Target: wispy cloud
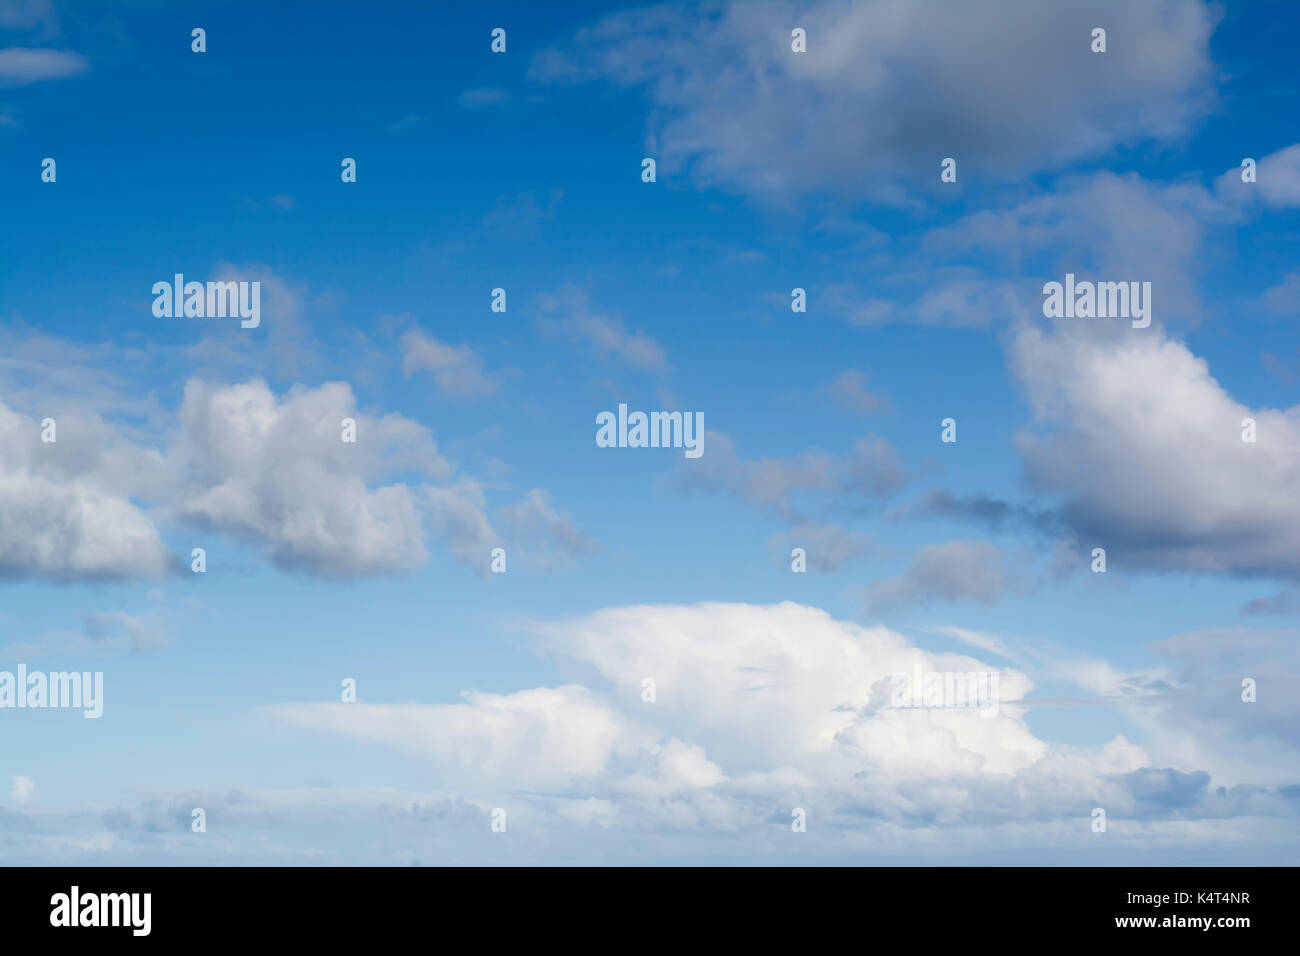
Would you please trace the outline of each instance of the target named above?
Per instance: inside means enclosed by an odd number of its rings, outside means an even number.
[[[86,58],[74,52],[64,50],[10,47],[0,50],[0,85],[15,86],[46,80],[65,78],[77,75],[90,69]]]

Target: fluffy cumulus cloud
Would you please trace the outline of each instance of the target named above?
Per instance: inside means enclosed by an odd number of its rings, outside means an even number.
[[[897,633],[835,621],[820,610],[792,604],[769,606],[708,604],[691,607],[633,607],[608,610],[549,628],[547,645],[594,666],[610,685],[616,697],[639,704],[643,679],[655,679],[657,700],[649,714],[666,733],[699,745],[730,774],[816,771],[817,775],[845,773],[850,765],[910,765],[909,775],[924,774],[956,758],[972,766],[1005,769],[1030,763],[1041,747],[1017,717],[1005,712],[990,720],[972,711],[906,711],[889,706],[893,674],[911,672],[915,664],[926,670],[971,671],[991,669],[963,656],[926,655]],[[1030,689],[1025,676],[1007,672],[1003,694],[1017,699]],[[857,752],[865,740],[878,736],[882,744]]]
[[[358,413],[350,387],[336,382],[314,389],[295,388],[281,400],[262,381],[220,388],[190,381],[180,413],[181,439],[176,453],[184,481],[174,506],[180,519],[265,544],[276,563],[329,575],[385,572],[413,566],[426,558],[415,493],[401,482],[370,488],[366,482],[407,469],[432,477],[445,477],[450,470],[425,428],[396,414],[375,418]],[[356,422],[357,441],[342,441],[342,421],[350,418]]]
[[[133,446],[97,417],[52,415],[52,427],[40,419],[16,412],[0,401],[0,446],[6,450],[0,458],[0,576],[43,576],[57,579],[156,576],[166,573],[171,559],[150,516],[131,499],[132,474],[155,474],[162,460],[159,454]]]
[[[518,502],[500,509],[505,532],[494,532],[483,487],[468,475],[455,475],[427,428],[400,415],[368,416],[358,411],[349,385],[334,382],[315,389],[295,388],[283,397],[275,396],[264,382],[216,388],[195,381],[188,384],[181,412],[181,441],[174,463],[185,477],[173,508],[181,519],[263,544],[277,564],[325,576],[380,574],[408,569],[426,560],[425,531],[430,528],[456,558],[485,573],[491,546],[517,544],[530,564],[544,568],[558,566],[593,546],[585,534],[555,508],[546,490],[534,488]],[[342,442],[342,420],[356,421],[356,442]],[[378,482],[408,474],[414,481]]]
[[[271,717],[295,727],[362,740],[410,753],[446,783],[440,796],[527,814],[539,833],[617,831],[620,847],[637,847],[645,834],[692,837],[693,852],[710,852],[726,836],[750,842],[789,828],[792,808],[805,808],[817,821],[813,843],[823,849],[927,847],[937,827],[983,846],[1021,828],[1016,839],[1050,833],[1067,845],[1089,830],[1091,808],[1103,805],[1124,839],[1138,840],[1148,828],[1212,818],[1294,815],[1278,789],[1246,783],[1216,792],[1199,766],[1160,766],[1121,735],[1094,749],[1052,744],[1038,738],[1024,721],[1034,683],[1027,674],[960,654],[925,652],[898,632],[837,621],[818,609],[787,603],[773,606],[714,604],[612,608],[538,628],[538,641],[547,651],[592,669],[592,682],[501,694],[468,693],[459,705],[286,703],[270,709]],[[897,675],[919,672],[999,674],[999,707],[896,707]],[[1106,688],[1135,683],[1104,668]],[[1147,698],[1170,685],[1140,682]],[[1160,706],[1177,710],[1177,697]]]
[[[164,546],[159,528],[187,527],[230,536],[261,549],[280,567],[331,578],[402,572],[426,561],[430,536],[446,546],[453,557],[485,573],[490,547],[518,545],[524,563],[541,569],[560,568],[595,545],[541,488],[498,510],[502,531],[494,530],[483,485],[449,465],[426,426],[398,414],[367,414],[359,409],[350,385],[338,382],[275,393],[264,380],[218,386],[194,378],[187,383],[174,427],[157,429],[158,449],[124,426],[112,425],[75,403],[52,415],[55,441],[42,442],[43,421],[0,404],[0,439],[7,451],[0,463],[0,576],[34,576],[60,580],[162,576],[182,562]],[[344,421],[354,421],[356,441],[344,441]]]
[[[1036,491],[1060,498],[1060,516],[1082,542],[1107,548],[1108,556],[1131,568],[1300,577],[1300,409],[1252,408],[1232,398],[1212,375],[1207,363],[1156,326],[1107,336],[1073,328],[1052,333],[1028,327],[1020,331],[1011,350],[1012,363],[1025,386],[1037,422],[1016,440],[1029,482]],[[1256,441],[1243,441],[1243,420],[1254,419]]]
[[[923,650],[899,632],[838,621],[814,607],[783,605],[622,606],[536,627],[536,640],[583,680],[502,693],[469,692],[453,703],[282,703],[258,712],[280,727],[379,746],[407,756],[428,787],[419,791],[354,787],[158,791],[135,803],[25,807],[34,787],[19,776],[0,815],[0,842],[7,862],[254,863],[595,863],[664,861],[987,862],[991,853],[1051,864],[1185,862],[1182,848],[1207,836],[1260,862],[1284,863],[1295,848],[1297,740],[1294,702],[1272,691],[1296,678],[1295,634],[1244,630],[1182,634],[1155,645],[1169,667],[1128,674],[1101,660],[1057,657],[990,635],[946,627],[949,637],[1017,665],[993,667],[976,657]],[[1049,743],[1034,734],[1024,716],[1036,703],[1038,681],[1066,683],[1142,727],[1150,741],[1139,748],[1120,735],[1088,747]],[[999,672],[997,715],[981,716],[980,708],[893,707],[896,675],[923,672]],[[1239,676],[1261,674],[1259,704],[1241,704]],[[205,807],[211,832],[199,840],[190,833],[191,809]],[[1090,830],[1095,806],[1108,812],[1105,841]],[[507,812],[509,840],[490,830],[495,810]],[[808,832],[791,837],[792,810],[807,812]]]
[[[1142,4],[1087,0],[1027,5],[1010,0],[982,3],[875,0],[859,3],[715,3],[705,17],[683,7],[663,5],[610,15],[536,58],[532,76],[545,81],[607,80],[644,89],[653,107],[649,135],[665,168],[688,165],[697,181],[777,198],[824,188],[858,193],[885,174],[908,181],[937,181],[939,158],[951,156],[980,176],[1016,177],[1145,139],[1165,140],[1185,133],[1213,102],[1213,71],[1208,48],[1217,15],[1209,5],[1171,0]],[[1108,52],[1102,57],[1090,52],[1091,30],[1101,23],[1109,32]],[[807,53],[791,53],[793,27],[806,29]]]

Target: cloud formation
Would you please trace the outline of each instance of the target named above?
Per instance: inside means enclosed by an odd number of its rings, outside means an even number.
[[[704,15],[683,6],[663,5],[612,14],[537,57],[531,75],[542,82],[603,80],[644,90],[651,107],[648,136],[656,145],[662,168],[671,172],[686,166],[697,185],[729,188],[774,199],[827,189],[860,195],[872,182],[936,181],[941,157],[959,157],[960,167],[984,178],[1013,178],[1103,154],[1119,144],[1179,138],[1214,105],[1214,74],[1208,44],[1217,16],[1206,4],[1166,0],[1138,5],[1114,0],[1029,5],[1003,0],[975,5],[952,0],[920,4],[896,0],[855,3],[715,3]],[[1091,30],[1104,22],[1111,38],[1105,56],[1090,53]],[[795,25],[807,30],[807,53],[791,53],[791,30]],[[897,185],[877,189],[875,198],[898,201]]]
[[[595,545],[553,502],[546,489],[533,489],[500,510],[504,532],[493,531],[482,484],[450,466],[427,427],[402,415],[363,413],[349,384],[337,381],[314,388],[298,385],[279,395],[263,380],[220,386],[195,378],[187,382],[175,425],[156,435],[161,448],[146,447],[134,430],[108,423],[73,404],[54,418],[54,442],[42,442],[43,422],[0,403],[0,439],[7,451],[0,463],[0,576],[49,578],[59,580],[159,577],[189,562],[165,547],[159,528],[186,527],[233,537],[259,548],[279,567],[329,578],[390,574],[410,570],[428,559],[427,534],[444,542],[455,558],[482,572],[494,545],[518,546],[521,561],[540,570],[557,569]],[[444,366],[441,370],[458,389],[474,380]],[[415,360],[428,359],[427,340],[415,341]],[[355,423],[355,441],[344,441],[347,419]]]
[[[661,371],[666,365],[666,353],[653,339],[641,331],[628,332],[620,320],[594,312],[589,294],[570,282],[553,293],[542,294],[538,299],[545,318],[541,324],[544,329],[556,331],[573,341],[587,347],[595,357],[601,360],[615,360],[629,366],[648,371]]]
[[[496,383],[483,374],[481,358],[469,346],[453,346],[443,343],[417,329],[402,335],[401,344],[403,373],[408,377],[419,371],[429,372],[441,394],[457,398],[471,398],[490,395],[496,391]]]
[[[1024,385],[1036,423],[1015,438],[1027,479],[1034,491],[1060,497],[1060,517],[1083,544],[1106,547],[1109,560],[1131,570],[1179,570],[1300,578],[1300,413],[1300,405],[1289,409],[1252,408],[1232,398],[1211,374],[1207,363],[1156,326],[1105,337],[1072,327],[1053,332],[1023,327],[1014,339],[1010,362]],[[1257,441],[1243,441],[1244,419],[1255,419]]]
[[[802,524],[808,521],[801,509],[806,498],[832,510],[856,507],[862,500],[885,498],[904,485],[910,476],[897,449],[883,438],[871,434],[856,439],[849,451],[839,457],[818,449],[810,449],[791,456],[757,459],[739,459],[731,436],[713,431],[706,432],[709,453],[679,471],[676,478],[681,489],[729,494],[754,507],[769,511]]]
[[[65,78],[85,72],[89,67],[87,60],[81,55],[71,51],[50,49],[9,47],[0,50],[0,86],[17,86],[45,80]]]
[[[153,577],[164,575],[173,562],[149,516],[132,501],[129,488],[136,469],[146,474],[160,466],[161,455],[130,445],[100,419],[59,415],[53,421],[52,442],[41,440],[49,430],[44,421],[16,412],[0,401],[0,446],[6,450],[0,458],[0,577],[43,576],[61,580],[80,578],[105,579],[142,576]]]
[[[1143,749],[1118,736],[1095,749],[1040,741],[1024,721],[1034,683],[1018,668],[994,667],[965,655],[923,651],[898,632],[837,621],[818,609],[787,603],[765,606],[708,603],[691,606],[639,606],[611,608],[538,628],[541,648],[592,668],[598,682],[499,694],[469,693],[456,705],[286,704],[269,709],[270,717],[291,726],[375,743],[417,756],[452,784],[446,795],[484,805],[496,799],[528,812],[547,833],[616,828],[625,847],[642,833],[693,834],[696,841],[763,839],[762,833],[789,828],[791,807],[808,807],[829,841],[870,841],[889,830],[893,841],[926,840],[931,827],[972,827],[992,840],[1002,828],[1036,824],[1058,834],[1087,830],[1092,806],[1105,806],[1111,819],[1175,823],[1242,815],[1293,816],[1296,808],[1272,785],[1245,783],[1215,792],[1198,766],[1157,766]],[[994,717],[973,708],[892,707],[893,680],[914,671],[1000,673],[1001,706]],[[1164,696],[1172,685],[1146,683],[1142,700],[1154,722],[1178,720],[1178,697]],[[1129,681],[1111,672],[1092,692]]]

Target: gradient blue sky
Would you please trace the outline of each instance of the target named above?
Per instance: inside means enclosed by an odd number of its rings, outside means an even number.
[[[103,670],[105,714],[0,710],[0,858],[10,862],[1296,862],[1300,591],[1300,260],[1300,160],[1291,3],[1092,2],[713,4],[702,7],[337,5],[0,2],[0,669]],[[877,685],[905,658],[939,669],[1000,670],[1027,697],[997,718],[880,711]],[[262,323],[153,317],[150,288],[175,273],[262,281]],[[1153,282],[1154,323],[1042,318],[1042,283],[1064,276]],[[594,416],[618,406],[704,412],[706,451],[597,448]],[[357,446],[336,441],[341,415],[361,421]],[[808,833],[790,834],[790,808],[809,808]],[[487,573],[491,547],[508,551],[507,574]],[[209,810],[208,833],[190,833],[190,808]],[[38,442],[43,417],[60,423],[56,446]],[[188,572],[190,548],[207,549],[207,574]],[[489,832],[492,807],[511,813],[507,834]],[[360,702],[338,703],[341,679],[357,680]],[[1239,441],[1245,414],[1260,422],[1255,446]],[[1108,28],[1108,52],[1089,52],[1092,27]],[[1107,574],[1089,573],[1089,552],[1107,548]],[[1259,680],[1259,701],[1240,702],[1241,678]],[[793,546],[808,549],[808,573],[790,572]],[[808,30],[808,53],[790,52],[791,28]],[[1092,808],[1108,808],[1109,832],[1091,832]],[[656,676],[659,701],[640,701],[642,677]],[[507,53],[488,50],[493,27],[507,29]],[[489,311],[492,288],[507,289],[507,313]],[[807,313],[790,311],[792,288],[808,289]],[[207,29],[207,53],[190,51],[191,28]],[[644,156],[658,159],[658,182],[640,181]],[[342,158],[357,159],[357,183],[340,182]],[[1258,161],[1258,182],[1240,182],[1242,158]],[[958,159],[958,183],[938,179],[947,156]],[[959,422],[955,445],[938,440],[947,416]],[[57,160],[57,183],[40,181],[42,158]]]

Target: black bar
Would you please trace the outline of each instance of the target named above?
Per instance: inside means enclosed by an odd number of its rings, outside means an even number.
[[[849,946],[871,948],[886,941],[909,946],[948,942],[1004,947],[1008,942],[1047,944],[1099,938],[1182,945],[1196,938],[1223,946],[1295,931],[1284,913],[1297,872],[1282,867],[1038,868],[479,868],[112,868],[11,868],[0,872],[0,912],[7,944],[23,940],[88,944],[118,940],[265,942],[376,942],[412,937],[433,947],[494,947],[511,942],[537,947],[654,945],[694,949],[699,941],[770,946],[781,940],[805,945],[844,936]],[[88,894],[149,894],[149,935],[135,936],[144,916],[117,897],[109,903],[120,911],[119,926],[53,926],[58,893],[70,898],[73,885],[89,919]],[[1155,918],[1154,926],[1117,925],[1117,920]],[[1211,919],[1208,929],[1178,921]]]

